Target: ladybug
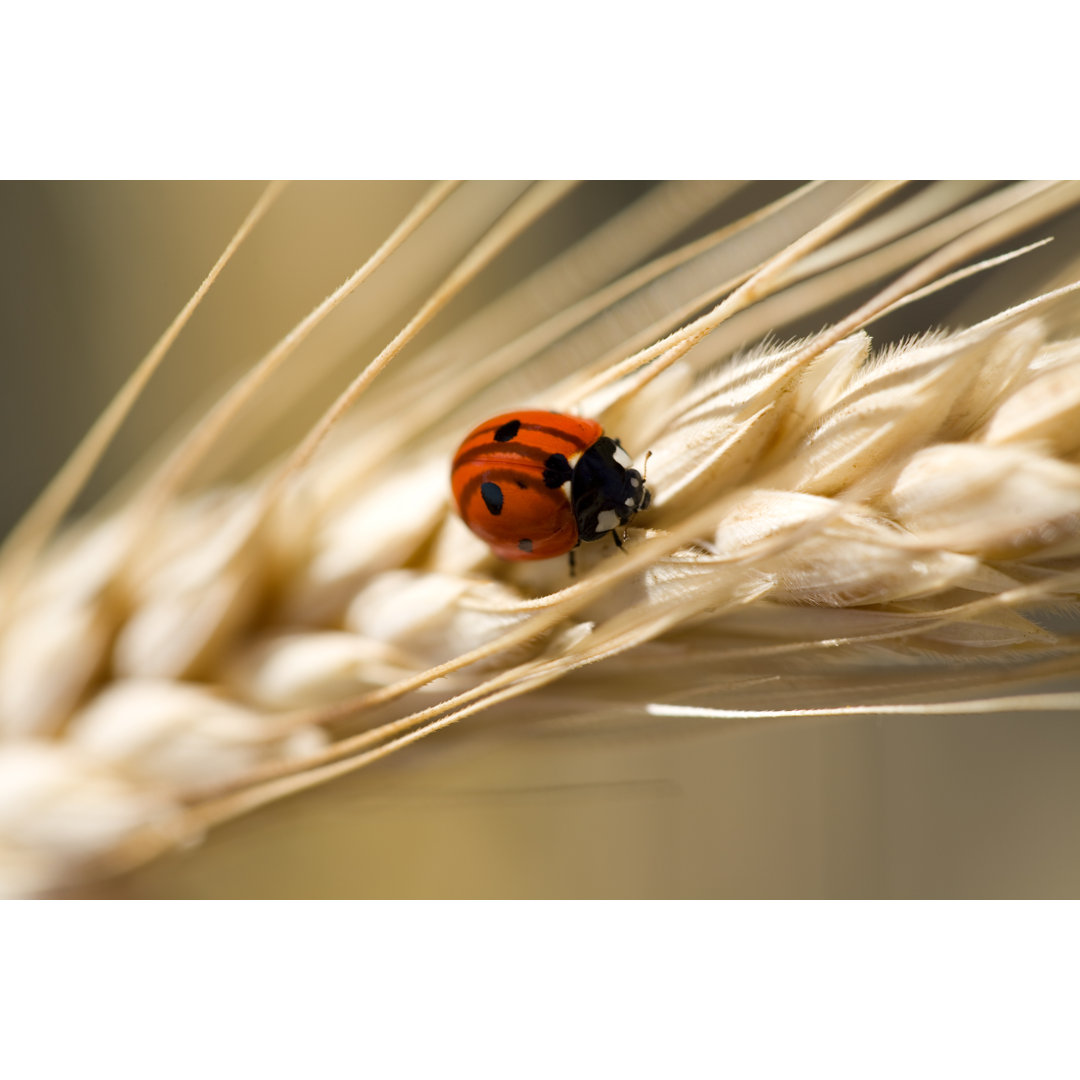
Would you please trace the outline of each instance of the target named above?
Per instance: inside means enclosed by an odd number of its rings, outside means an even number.
[[[467,435],[454,457],[451,480],[458,511],[468,527],[490,545],[495,555],[507,560],[538,560],[568,554],[573,571],[573,549],[582,541],[595,541],[610,533],[618,547],[623,546],[618,530],[650,503],[651,495],[620,442],[604,435],[601,425],[593,420],[540,410],[523,410],[497,416],[482,423]]]

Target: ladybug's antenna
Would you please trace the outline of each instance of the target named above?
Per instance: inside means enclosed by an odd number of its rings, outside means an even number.
[[[652,450],[646,451],[641,470],[643,484],[647,479],[647,464],[649,459],[652,455]]]

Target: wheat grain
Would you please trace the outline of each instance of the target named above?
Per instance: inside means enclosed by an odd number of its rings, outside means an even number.
[[[480,240],[349,388],[329,406],[293,454],[242,484],[183,495],[182,488],[272,369],[306,385],[292,349],[358,285],[379,274],[383,256],[370,260],[259,364],[121,510],[68,532],[39,554],[56,507],[11,543],[0,655],[0,892],[36,894],[135,863],[252,808],[360,767],[480,712],[527,695],[532,715],[745,719],[873,709],[997,709],[968,668],[992,654],[1003,693],[1036,675],[1073,669],[1080,551],[1080,382],[1079,291],[1069,283],[1038,296],[1024,283],[1012,308],[963,330],[925,332],[880,349],[865,328],[910,299],[963,279],[988,248],[1080,203],[1080,185],[1028,184],[985,193],[985,185],[933,185],[911,196],[901,185],[810,185],[640,265],[739,189],[732,185],[663,185],[414,357],[403,351],[411,338],[525,228],[569,193],[567,185],[535,189]],[[585,409],[646,451],[654,506],[634,523],[625,557],[592,545],[580,551],[581,578],[569,583],[562,563],[499,565],[446,509],[447,452],[476,415],[533,400]],[[879,279],[885,286],[807,338],[759,344],[740,335],[786,325]],[[441,186],[390,237],[423,231],[462,194]],[[1053,710],[1074,700],[1030,695],[1023,700]],[[919,668],[918,702],[897,671]],[[984,275],[1007,271],[995,257],[977,266]]]

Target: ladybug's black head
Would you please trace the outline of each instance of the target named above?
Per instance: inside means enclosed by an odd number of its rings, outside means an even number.
[[[651,498],[640,472],[633,468],[631,459],[616,440],[602,436],[580,458],[574,468],[571,484],[571,500],[581,542],[596,540],[625,524],[639,511],[647,508]]]

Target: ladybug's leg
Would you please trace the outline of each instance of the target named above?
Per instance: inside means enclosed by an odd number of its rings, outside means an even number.
[[[611,535],[617,548],[623,551],[624,554],[629,554],[624,547],[624,536],[621,537],[617,530],[612,530]]]
[[[569,566],[569,574],[572,579],[576,576],[575,559],[575,553],[573,548],[568,552]]]

